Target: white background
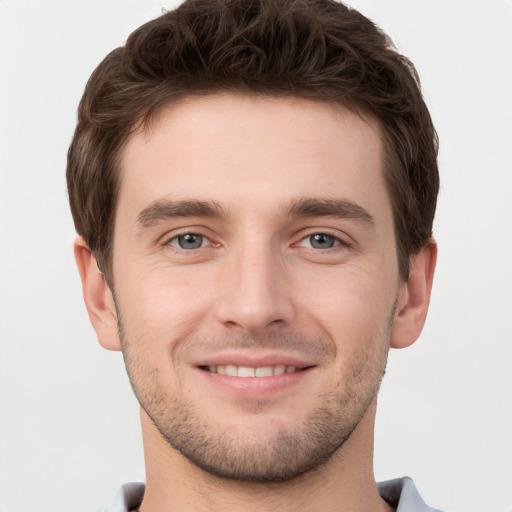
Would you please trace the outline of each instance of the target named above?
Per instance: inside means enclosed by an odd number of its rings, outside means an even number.
[[[144,479],[137,405],[124,373],[121,355],[101,350],[87,319],[72,255],[73,228],[65,190],[65,156],[74,128],[76,108],[88,75],[108,51],[123,43],[129,32],[174,3],[154,0],[0,0],[0,512],[79,512],[103,510],[119,483]],[[442,188],[435,229],[441,251],[429,320],[420,341],[410,349],[392,352],[381,396],[376,435],[376,476],[380,480],[407,474],[413,477],[428,503],[455,512],[512,512],[512,224],[512,0],[353,0],[352,4],[383,27],[401,50],[416,63],[441,141]]]

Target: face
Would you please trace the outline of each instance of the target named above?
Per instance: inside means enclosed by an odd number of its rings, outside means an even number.
[[[115,223],[113,270],[116,305],[123,351],[132,385],[141,405],[170,446],[203,469],[215,475],[247,481],[284,481],[324,464],[340,450],[374,401],[385,366],[396,305],[401,293],[390,204],[383,180],[381,147],[377,126],[342,107],[296,99],[220,95],[189,99],[162,112],[149,132],[133,135],[122,155],[122,177]]]

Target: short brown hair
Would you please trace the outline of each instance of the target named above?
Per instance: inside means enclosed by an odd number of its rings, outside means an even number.
[[[117,195],[120,180],[119,155],[130,134],[139,126],[145,126],[163,106],[189,95],[209,94],[221,91],[281,96],[286,95],[342,104],[376,120],[380,124],[385,155],[384,169],[386,185],[392,204],[400,277],[407,279],[409,271],[409,258],[429,243],[439,187],[437,163],[437,135],[421,93],[417,74],[411,62],[397,52],[388,37],[368,19],[358,12],[332,0],[187,0],[180,6],[141,26],[130,35],[125,45],[114,50],[101,62],[90,78],[79,106],[77,127],[68,154],[67,176],[70,204],[77,232],[85,238],[108,282],[112,284],[112,244]]]

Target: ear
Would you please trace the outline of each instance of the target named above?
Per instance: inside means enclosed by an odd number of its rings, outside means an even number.
[[[90,249],[85,241],[82,237],[77,237],[74,244],[74,253],[82,284],[83,296],[90,320],[96,332],[99,341],[102,346],[109,350],[121,350],[121,345],[118,333],[116,309],[111,291],[103,275],[97,265],[96,260]]]
[[[407,281],[402,284],[399,293],[391,336],[391,348],[403,348],[409,346],[415,342],[423,329],[429,305],[434,273],[437,257],[437,245],[434,240],[430,240],[428,244],[416,255],[411,258],[409,276]]]

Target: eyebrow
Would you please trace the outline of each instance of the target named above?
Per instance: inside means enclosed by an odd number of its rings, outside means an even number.
[[[224,217],[225,213],[223,209],[218,203],[211,201],[189,200],[171,201],[173,200],[157,200],[152,203],[141,211],[137,217],[137,224],[144,228],[151,227],[159,222],[167,219],[185,217],[200,217],[217,218]]]
[[[374,218],[365,208],[349,200],[343,199],[328,199],[306,198],[302,198],[292,202],[285,207],[285,215],[289,217],[331,217],[343,219],[353,219],[358,220],[370,225],[374,225]]]
[[[137,224],[143,228],[149,228],[161,221],[173,218],[195,217],[218,218],[226,217],[226,212],[219,203],[212,201],[190,200],[157,200],[141,211],[137,217]],[[284,209],[284,216],[289,217],[329,217],[360,220],[370,225],[374,225],[374,219],[368,211],[354,202],[344,199],[332,199],[302,198],[289,203]]]

